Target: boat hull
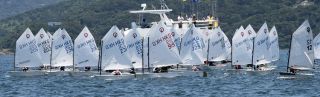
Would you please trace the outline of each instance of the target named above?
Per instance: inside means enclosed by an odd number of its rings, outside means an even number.
[[[19,77],[20,76],[42,76],[47,75],[49,74],[45,71],[37,70],[32,70],[30,71],[9,71],[8,74],[10,76],[14,76],[12,77],[17,76]]]

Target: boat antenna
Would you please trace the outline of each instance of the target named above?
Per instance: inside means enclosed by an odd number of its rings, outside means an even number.
[[[161,9],[169,9],[165,2],[165,0],[160,0]]]

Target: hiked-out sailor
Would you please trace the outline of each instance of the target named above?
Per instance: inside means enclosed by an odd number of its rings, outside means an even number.
[[[91,69],[91,67],[87,66],[88,67],[84,67],[85,71],[90,71]]]
[[[254,65],[252,64],[247,64],[247,67],[254,68]]]
[[[25,72],[29,70],[29,68],[28,67],[24,67],[21,69]]]
[[[235,69],[242,69],[241,65],[234,65]]]
[[[161,71],[159,67],[155,67],[153,70],[154,73],[160,73]]]
[[[122,75],[121,71],[118,69],[114,71],[111,73],[114,75]]]
[[[132,74],[136,74],[135,69],[134,68],[130,68],[130,69],[129,73]]]
[[[289,66],[289,72],[294,73],[296,73],[298,70],[294,68],[293,67],[292,65],[290,68]]]
[[[65,71],[65,66],[61,66],[60,69],[60,71]]]

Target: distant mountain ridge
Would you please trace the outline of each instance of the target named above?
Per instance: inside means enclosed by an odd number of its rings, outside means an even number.
[[[73,39],[78,35],[84,26],[88,26],[94,36],[98,42],[105,35],[112,25],[116,25],[121,28],[125,27],[130,28],[130,23],[138,20],[138,16],[135,14],[130,14],[129,11],[141,9],[140,4],[143,3],[147,3],[149,9],[153,5],[158,7],[159,3],[158,0],[67,0],[56,4],[26,12],[0,21],[0,48],[14,48],[16,40],[27,27],[30,27],[35,35],[42,26],[48,31],[53,32],[60,27],[66,28]],[[320,30],[320,0],[308,0],[309,3],[302,4],[303,0],[218,0],[217,15],[221,23],[221,26],[228,36],[230,40],[235,30],[242,25],[246,26],[250,23],[257,32],[261,25],[266,21],[270,29],[274,25],[276,25],[280,38],[279,39],[281,48],[287,48],[289,44],[290,36],[293,32],[305,19],[309,19],[313,31],[316,35]],[[190,16],[191,12],[198,13],[200,18],[211,13],[210,0],[203,0],[196,4],[188,1],[186,2],[181,2],[184,0],[165,0],[169,8],[173,9],[173,11],[167,15],[174,20],[180,14],[185,15],[186,12]],[[158,20],[157,16],[147,14],[148,22]],[[48,22],[61,22],[62,24],[58,26],[48,26]],[[199,10],[195,10],[196,7]]]
[[[0,20],[5,18],[19,14],[36,8],[40,8],[45,6],[57,3],[63,1],[61,0],[0,0]]]

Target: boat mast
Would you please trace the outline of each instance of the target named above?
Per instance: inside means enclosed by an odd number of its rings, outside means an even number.
[[[147,56],[148,60],[148,72],[150,72],[150,56],[149,58],[150,54],[150,50],[149,39],[149,35],[148,37],[148,53],[147,54],[148,58]]]
[[[102,51],[103,41],[101,39],[100,44],[100,52],[99,56],[98,67],[99,73],[101,76],[102,66]]]
[[[144,36],[142,39],[142,44],[141,42],[142,48],[142,72],[144,75],[144,44],[143,46],[144,42]]]
[[[290,46],[289,51],[287,65],[287,72],[289,72],[289,68],[290,56],[291,49],[292,47],[291,48],[292,44],[293,33],[291,36],[290,44],[289,48]]]
[[[231,39],[231,45],[230,43],[231,47],[231,69],[233,65],[233,39]]]
[[[73,41],[73,73],[75,69],[75,59],[74,58],[75,54],[74,50],[75,48],[75,41]]]
[[[51,47],[50,60],[50,64],[49,69],[51,73],[52,60],[52,58],[53,48],[52,50],[53,46],[53,36],[51,39]]]
[[[13,69],[15,72],[15,69],[16,65],[15,67],[16,61],[16,47],[15,47],[14,60]]]
[[[253,43],[252,48],[252,61],[251,59],[252,63],[253,67],[254,66],[253,62],[255,61],[253,59],[254,55],[254,51],[255,47],[254,49],[255,43],[255,37],[253,37],[252,40]],[[250,39],[251,41],[251,38]]]
[[[209,53],[210,49],[209,51],[210,43],[210,39],[208,39],[208,43],[207,52],[207,64],[209,67]]]

